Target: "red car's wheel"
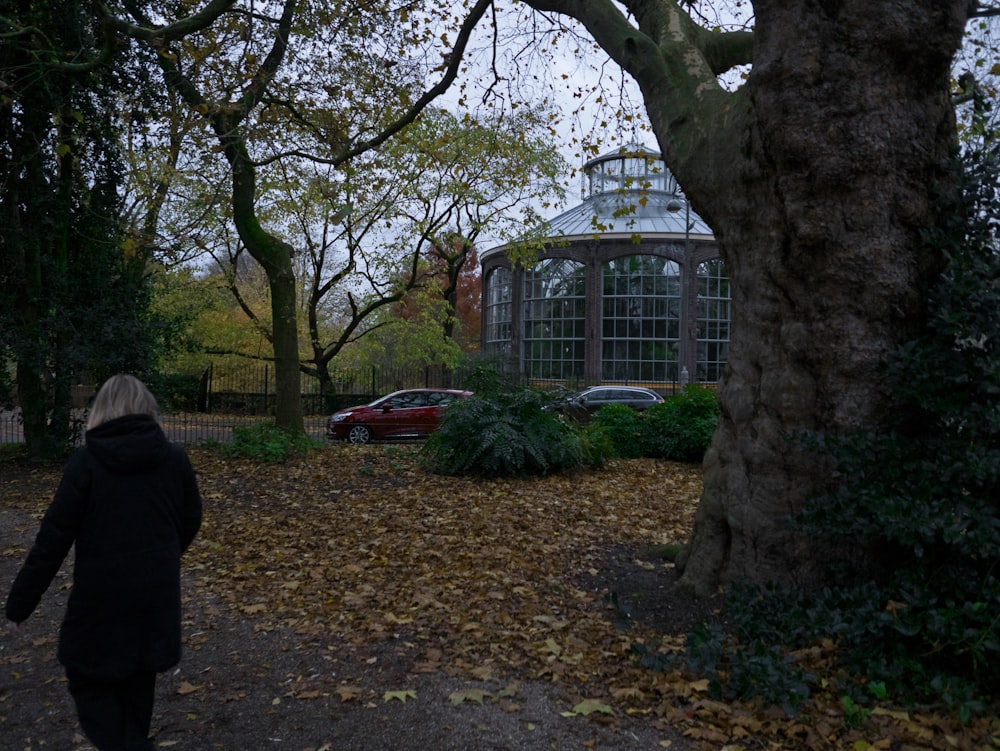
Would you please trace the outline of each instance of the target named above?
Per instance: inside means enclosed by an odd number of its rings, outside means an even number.
[[[366,444],[371,442],[373,437],[370,429],[364,425],[354,425],[348,430],[347,439],[351,444]]]

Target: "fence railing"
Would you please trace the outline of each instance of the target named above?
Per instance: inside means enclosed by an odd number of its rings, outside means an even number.
[[[261,364],[227,369],[210,367],[200,375],[160,375],[149,383],[160,403],[164,428],[172,440],[183,443],[230,440],[233,426],[258,422],[273,415],[275,404],[274,366]],[[322,385],[317,378],[302,374],[300,391],[307,432],[317,438],[324,437],[326,417],[339,409],[368,402],[399,389],[436,387],[463,388],[474,367],[452,370],[441,367],[431,366],[422,368],[370,368],[362,370],[344,370],[333,373],[330,383]],[[21,411],[16,409],[0,412],[0,444],[23,442]],[[85,418],[86,406],[95,391],[95,386],[79,385],[74,387],[74,402],[80,425]],[[677,390],[678,384],[621,383],[624,385],[641,385],[656,388],[666,395]],[[542,388],[568,384],[534,383]]]
[[[161,415],[161,423],[169,439],[179,443],[229,442],[232,438],[232,431],[234,427],[256,423],[266,419],[266,416],[243,414],[218,414],[179,412],[169,412]],[[0,445],[22,443],[24,439],[20,409],[0,411]],[[326,415],[311,415],[304,418],[306,432],[315,439],[321,440],[325,437]],[[86,410],[78,410],[77,416],[81,425],[85,418]],[[82,435],[74,442],[78,445],[82,443]]]
[[[160,375],[150,380],[149,384],[160,403],[164,428],[172,440],[185,443],[214,440],[229,441],[234,426],[258,422],[273,415],[276,397],[273,365],[263,364],[232,368],[210,367],[200,375]],[[324,436],[327,416],[340,409],[368,402],[398,389],[426,387],[460,387],[470,370],[458,371],[437,367],[418,368],[368,368],[361,370],[344,370],[333,373],[331,383],[321,384],[318,378],[303,374],[300,383],[300,393],[307,432],[318,439]],[[21,410],[16,408],[0,412],[0,444],[24,442]],[[86,407],[96,390],[94,385],[78,384],[73,387],[74,417],[81,425],[85,419]]]
[[[276,392],[273,365],[259,365],[236,369],[209,367],[200,377],[184,376],[164,376],[161,383],[151,384],[165,411],[235,414],[267,415],[273,412]],[[326,414],[357,403],[370,401],[398,389],[426,387],[461,387],[472,369],[451,370],[437,365],[422,368],[384,368],[346,369],[333,372],[329,381],[324,382],[313,376],[301,374],[300,386],[303,413],[307,415]]]

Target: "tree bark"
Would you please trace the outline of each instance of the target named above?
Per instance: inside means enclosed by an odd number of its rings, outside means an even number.
[[[937,221],[937,208],[956,183],[948,165],[957,137],[949,91],[950,57],[960,43],[966,3],[935,0],[875,3],[783,3],[756,2],[758,32],[748,90],[751,112],[742,140],[742,175],[731,175],[728,205],[712,209],[724,228],[721,244],[734,294],[730,366],[719,392],[723,415],[704,465],[705,487],[689,549],[682,560],[684,581],[703,593],[730,579],[789,580],[802,586],[822,582],[824,563],[816,549],[790,532],[786,520],[830,474],[825,462],[790,441],[787,434],[805,429],[837,434],[884,425],[888,414],[882,367],[902,339],[915,332],[925,315],[925,292],[941,268],[942,258],[922,243],[919,234]]]
[[[742,90],[730,95],[708,86],[706,72],[714,66],[677,18],[674,2],[635,3],[641,29],[631,31],[606,20],[601,28],[582,12],[578,14],[605,49],[636,78],[667,162],[699,212],[715,230],[731,282],[733,309],[729,366],[718,390],[723,415],[704,464],[704,487],[691,540],[679,561],[683,583],[700,593],[713,592],[719,584],[738,579],[814,584],[822,581],[825,554],[792,533],[786,522],[830,475],[826,463],[787,438],[802,429],[837,434],[884,425],[887,402],[881,368],[900,341],[915,330],[925,315],[925,292],[941,268],[942,259],[919,240],[956,184],[948,162],[957,141],[949,90],[950,58],[960,44],[969,3],[964,0],[757,0],[752,72]],[[570,3],[546,2],[568,13]]]
[[[243,140],[224,134],[229,139],[225,152],[232,169],[233,181],[232,200],[234,221],[241,239],[251,255],[265,270],[269,285],[272,317],[272,341],[275,365],[275,425],[291,434],[301,434],[305,432],[301,400],[300,363],[299,357],[296,294],[296,281],[292,264],[293,248],[279,238],[265,231],[257,219],[256,206],[257,195],[255,170]],[[229,129],[229,134],[238,132],[236,127]]]

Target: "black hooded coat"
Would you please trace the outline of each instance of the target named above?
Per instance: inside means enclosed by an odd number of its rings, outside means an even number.
[[[178,663],[181,655],[180,559],[200,528],[202,508],[195,473],[183,448],[169,442],[156,420],[146,415],[128,415],[99,425],[86,433],[86,446],[71,457],[33,545],[11,589],[6,606],[6,618],[20,624],[33,612],[75,542],[73,584],[60,634],[58,657],[66,669],[99,681],[118,681],[139,671],[161,672]]]

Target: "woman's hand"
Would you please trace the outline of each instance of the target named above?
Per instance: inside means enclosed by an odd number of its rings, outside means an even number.
[[[23,632],[21,625],[12,621],[7,621],[7,628],[10,633],[14,635],[21,635]]]

